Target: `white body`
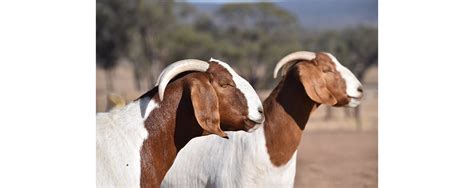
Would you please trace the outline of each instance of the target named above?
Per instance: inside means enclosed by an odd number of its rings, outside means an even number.
[[[171,168],[167,173],[161,187],[185,187],[189,188],[200,187],[266,187],[293,187],[296,168],[296,151],[288,163],[279,167],[274,166],[270,160],[265,143],[264,129],[261,125],[258,129],[251,133],[240,132],[227,132],[229,139],[227,140],[214,135],[203,136],[192,139],[178,154]]]
[[[96,187],[140,187],[140,148],[142,147],[143,141],[147,138],[148,134],[144,126],[144,119],[141,114],[140,106],[140,102],[136,101],[118,109],[113,110],[107,113],[98,113],[96,117]]]

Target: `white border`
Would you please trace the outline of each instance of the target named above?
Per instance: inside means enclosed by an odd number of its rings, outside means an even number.
[[[0,146],[1,150],[0,159],[0,187],[95,187],[95,1],[68,1],[58,0],[32,1],[8,1],[0,3],[0,97],[1,101],[0,106]]]
[[[381,0],[379,4],[379,147],[379,187],[431,187],[474,187],[473,175],[474,167],[474,110],[470,109],[474,106],[473,44],[474,28],[472,22],[473,15],[472,2],[456,0],[452,1],[411,1],[405,0],[399,1]]]

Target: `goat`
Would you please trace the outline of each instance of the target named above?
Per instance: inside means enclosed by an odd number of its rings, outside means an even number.
[[[179,152],[177,157],[162,183],[162,187],[293,187],[296,168],[296,153],[305,126],[312,111],[322,104],[338,106],[356,107],[360,102],[362,95],[362,88],[360,83],[357,79],[348,69],[341,65],[335,57],[329,53],[300,51],[289,54],[280,60],[274,70],[274,77],[277,77],[278,70],[282,69],[282,79],[264,102],[264,110],[265,120],[262,127],[252,133],[246,134],[235,132],[229,133],[230,139],[225,141],[206,136],[193,139]]]
[[[172,64],[163,70],[158,79],[156,86],[133,102],[121,108],[115,109],[107,113],[98,113],[96,118],[97,122],[96,133],[96,158],[97,162],[96,171],[96,187],[159,187],[161,182],[174,160],[178,151],[190,140],[195,137],[211,133],[210,137],[214,136],[228,138],[224,130],[244,130],[250,132],[257,128],[263,120],[263,108],[257,94],[250,84],[236,73],[228,64],[211,58],[210,63],[198,60],[183,60]]]

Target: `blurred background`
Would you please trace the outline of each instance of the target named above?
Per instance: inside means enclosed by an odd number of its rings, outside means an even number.
[[[313,113],[305,129],[303,138],[299,147],[295,187],[377,187],[378,177],[378,144],[377,140],[378,118],[378,4],[377,0],[357,0],[257,1],[192,0],[184,1],[130,0],[96,0],[96,112],[108,111],[112,105],[106,96],[113,93],[122,96],[128,103],[153,87],[158,75],[165,66],[178,60],[190,58],[208,60],[212,57],[228,63],[254,86],[263,101],[278,82],[272,78],[273,69],[278,60],[289,53],[300,50],[330,52],[357,76],[364,86],[364,98],[361,105],[354,109],[321,107]]]

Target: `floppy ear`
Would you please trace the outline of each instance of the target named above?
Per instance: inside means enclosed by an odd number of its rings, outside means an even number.
[[[319,68],[312,65],[303,63],[298,65],[299,75],[300,81],[301,81],[308,96],[315,102],[323,104],[333,105],[337,104],[337,100],[331,93],[328,89],[325,79],[323,77],[322,72]]]
[[[228,138],[226,133],[221,130],[220,125],[220,120],[218,99],[217,95],[214,89],[209,82],[195,81],[190,86],[192,104],[194,109],[194,113],[197,120],[199,124],[206,132],[218,135],[224,138]]]

